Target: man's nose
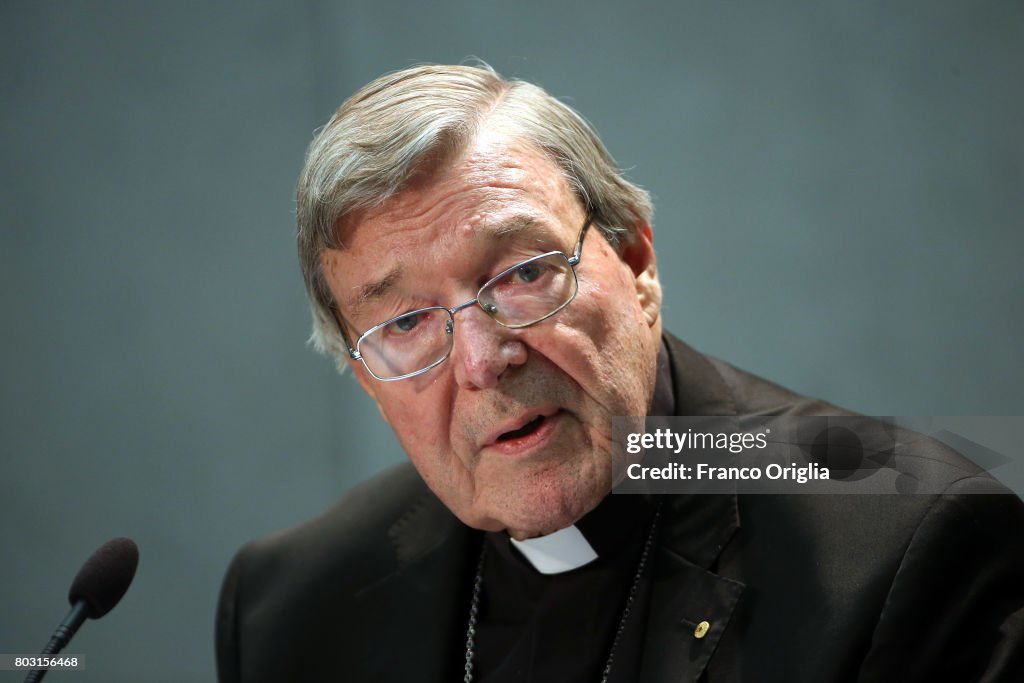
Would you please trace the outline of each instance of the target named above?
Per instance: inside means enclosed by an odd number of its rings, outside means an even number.
[[[458,385],[462,388],[486,389],[495,386],[503,373],[512,367],[524,364],[528,358],[525,344],[515,336],[513,331],[500,325],[476,305],[459,312],[455,317],[453,350],[449,362],[453,362],[455,375]]]

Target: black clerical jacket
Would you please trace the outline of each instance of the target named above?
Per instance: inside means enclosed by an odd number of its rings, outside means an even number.
[[[766,495],[667,496],[663,502],[660,539],[654,551],[640,665],[639,683],[774,681],[817,683],[847,681],[1024,681],[1024,504],[995,481],[973,472],[947,482],[945,495],[866,496]],[[296,528],[246,545],[235,557],[223,585],[216,626],[218,672],[221,683],[377,681],[402,683],[461,680],[469,590],[481,535],[461,524],[433,495],[408,463],[391,469],[353,491],[327,513]],[[677,415],[834,414],[835,407],[805,398],[696,352],[667,335]]]

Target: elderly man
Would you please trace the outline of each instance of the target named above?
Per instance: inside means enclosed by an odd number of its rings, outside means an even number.
[[[990,479],[971,475],[950,482],[946,494],[896,497],[612,495],[613,416],[827,414],[837,411],[697,353],[664,331],[648,195],[620,175],[593,130],[576,112],[529,83],[504,80],[485,66],[422,66],[383,76],[346,101],[311,145],[298,187],[298,239],[302,269],[312,304],[315,346],[347,365],[393,429],[411,462],[371,479],[318,519],[243,548],[225,578],[217,624],[218,667],[221,681],[755,681],[1020,680],[1024,593],[1024,517],[1020,501]]]

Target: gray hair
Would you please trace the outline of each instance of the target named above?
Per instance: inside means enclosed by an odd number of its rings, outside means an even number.
[[[345,101],[311,143],[297,186],[297,238],[300,263],[313,315],[312,343],[318,351],[333,356],[341,369],[349,356],[339,329],[335,304],[324,275],[320,259],[323,249],[341,248],[342,223],[355,211],[371,208],[400,192],[410,179],[427,165],[443,164],[463,150],[485,122],[496,123],[542,150],[558,165],[576,196],[611,243],[617,246],[621,238],[630,239],[637,220],[650,221],[654,211],[647,191],[625,180],[589,123],[574,110],[531,83],[504,79],[486,64],[471,66],[423,65],[388,74],[369,83]]]

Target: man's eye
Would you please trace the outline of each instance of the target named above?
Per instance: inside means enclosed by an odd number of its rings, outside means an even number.
[[[534,282],[536,280],[543,274],[544,268],[542,264],[534,262],[519,267],[516,271],[516,276],[522,281],[528,283]]]
[[[414,314],[405,316],[393,322],[389,327],[389,331],[393,333],[406,333],[412,331],[419,323],[424,314]]]

